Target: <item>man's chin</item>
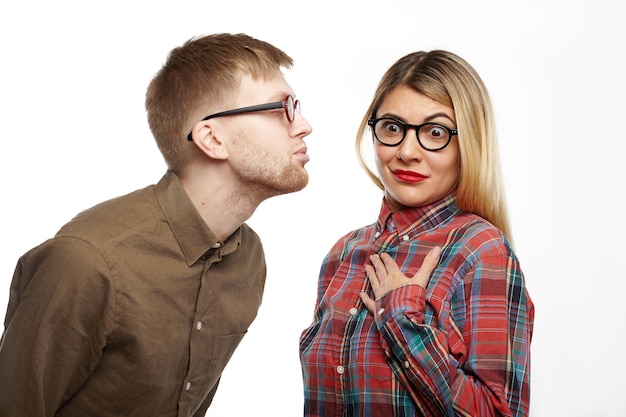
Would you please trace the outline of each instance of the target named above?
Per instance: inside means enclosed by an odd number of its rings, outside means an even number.
[[[290,193],[297,192],[302,190],[308,185],[309,179],[308,175],[306,175],[300,180],[293,184],[293,186],[290,191],[287,192]]]

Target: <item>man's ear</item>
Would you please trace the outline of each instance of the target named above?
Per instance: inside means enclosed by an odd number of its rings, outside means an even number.
[[[228,153],[225,145],[220,136],[218,136],[209,121],[205,121],[203,124],[197,124],[194,128],[194,132],[192,136],[194,142],[198,149],[212,159],[219,160],[223,160],[228,159]]]

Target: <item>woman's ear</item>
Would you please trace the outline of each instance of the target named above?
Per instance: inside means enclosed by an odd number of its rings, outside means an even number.
[[[196,126],[192,136],[194,144],[198,147],[198,149],[212,159],[219,160],[224,160],[228,159],[228,152],[225,145],[220,136],[217,135],[215,130],[207,120],[204,123]]]

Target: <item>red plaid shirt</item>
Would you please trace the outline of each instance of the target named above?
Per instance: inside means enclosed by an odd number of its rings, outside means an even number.
[[[301,335],[300,348],[305,390],[305,417],[355,416],[387,417],[394,416],[526,416],[529,410],[530,346],[535,309],[527,293],[520,265],[508,242],[499,231],[479,216],[460,211],[452,195],[432,205],[393,213],[384,201],[377,223],[354,231],[341,238],[328,253],[321,267],[314,321]],[[428,251],[437,245],[443,248],[439,264],[425,290],[417,285],[406,285],[389,293],[376,303],[377,313],[375,319],[360,301],[359,293],[364,290],[374,297],[363,267],[373,253],[388,252],[408,277],[414,275]]]

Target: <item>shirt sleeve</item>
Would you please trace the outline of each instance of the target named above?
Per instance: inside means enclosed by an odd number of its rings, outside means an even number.
[[[108,334],[112,328],[115,307],[114,292],[107,265],[97,250],[85,241],[67,237],[53,239],[30,251],[19,260],[12,281],[4,331],[0,347],[0,415],[37,417],[52,416],[84,383],[98,363]]]
[[[457,415],[476,416],[523,416],[528,414],[529,402],[529,352],[533,314],[532,304],[527,297],[522,274],[517,261],[510,256],[499,255],[481,258],[463,277],[456,296],[463,300],[463,319],[456,322],[453,314],[447,317],[447,322],[436,327],[424,324],[424,312],[427,305],[425,289],[417,285],[407,285],[394,290],[377,301],[376,321],[381,337],[381,342],[394,372],[413,395],[415,401],[425,416]]]

